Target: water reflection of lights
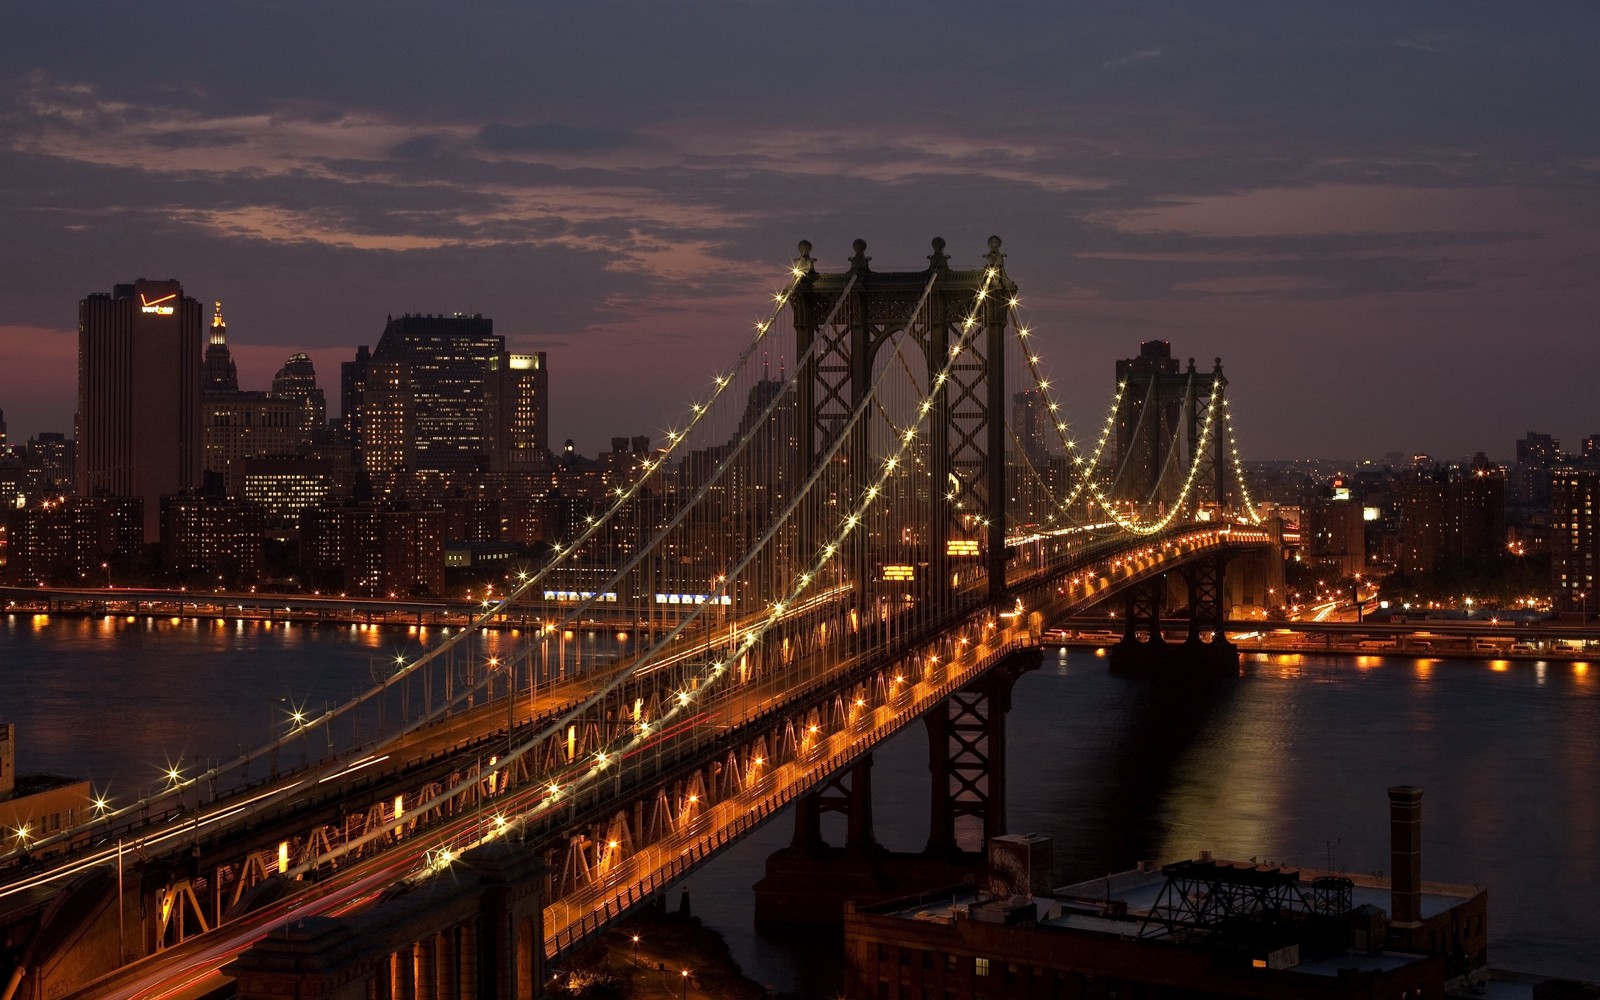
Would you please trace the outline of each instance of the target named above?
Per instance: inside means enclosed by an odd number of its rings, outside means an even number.
[[[1354,658],[1355,665],[1361,670],[1367,670],[1381,665],[1383,661],[1381,657],[1366,655],[1359,655]]]
[[[1434,667],[1438,660],[1431,658],[1418,658],[1415,662],[1415,672],[1418,677],[1425,680],[1430,678]]]
[[[1493,672],[1502,673],[1509,671],[1511,664],[1509,660],[1497,659],[1489,661],[1489,667]]]

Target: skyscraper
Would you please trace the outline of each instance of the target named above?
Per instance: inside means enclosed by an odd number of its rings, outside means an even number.
[[[1157,501],[1164,505],[1176,496],[1184,467],[1179,464],[1177,475],[1163,475],[1176,460],[1173,453],[1184,445],[1179,432],[1187,383],[1166,341],[1141,342],[1139,357],[1117,361],[1115,374],[1122,393],[1115,416],[1116,478],[1110,491],[1112,498],[1138,504]]]
[[[526,472],[544,468],[548,455],[548,375],[545,353],[530,355],[502,354],[491,360],[486,374],[484,436],[490,471]]]
[[[415,433],[414,452],[416,469],[468,470],[484,466],[488,460],[485,436],[485,381],[490,361],[504,353],[504,340],[493,333],[492,320],[479,314],[448,315],[407,315],[390,319],[372,354],[372,362],[401,362],[408,368]]]
[[[204,354],[205,374],[204,390],[211,392],[234,392],[239,390],[236,365],[232,359],[226,338],[226,324],[223,318],[221,301],[216,301],[209,336],[209,342]]]
[[[95,293],[80,301],[77,477],[80,494],[142,498],[145,542],[159,541],[160,498],[199,486],[202,466],[200,419],[202,369],[201,304],[184,295],[178,280],[140,280],[132,284],[117,284],[111,294]]]
[[[272,378],[270,398],[293,401],[297,404],[300,416],[298,425],[302,440],[309,441],[326,431],[326,405],[324,391],[318,386],[313,361],[304,353],[295,353]]]

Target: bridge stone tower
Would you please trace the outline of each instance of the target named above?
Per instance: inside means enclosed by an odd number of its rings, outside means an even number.
[[[981,270],[952,269],[943,238],[934,238],[927,269],[913,272],[871,271],[865,240],[855,240],[849,271],[831,274],[817,273],[809,242],[801,242],[795,266],[804,276],[792,299],[797,358],[815,352],[810,368],[799,380],[798,446],[802,476],[810,475],[856,409],[867,403],[878,352],[897,335],[910,336],[922,352],[928,374],[925,390],[934,407],[928,419],[927,457],[930,483],[951,485],[949,490],[930,488],[924,537],[930,562],[920,581],[923,600],[949,601],[954,565],[968,548],[951,542],[977,541],[991,597],[1004,588],[1005,542],[1005,334],[1016,286],[1006,276],[1000,237],[991,237]],[[849,480],[869,467],[869,434],[858,430],[846,447],[846,480],[840,485],[853,498],[862,485]],[[850,557],[863,594],[876,569],[859,542]],[[932,374],[941,369],[966,338],[942,389],[935,391]],[[963,322],[977,304],[978,330],[963,330]],[[980,514],[974,522],[961,514]]]

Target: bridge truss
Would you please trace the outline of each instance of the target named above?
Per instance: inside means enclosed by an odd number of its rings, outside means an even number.
[[[1121,383],[1092,448],[1073,439],[994,237],[978,268],[954,269],[940,239],[920,272],[874,272],[860,240],[844,272],[821,273],[806,242],[732,366],[714,375],[656,451],[594,474],[586,502],[548,558],[484,605],[471,623],[413,659],[397,658],[366,692],[318,714],[292,707],[269,742],[196,774],[170,769],[164,789],[125,803],[97,800],[93,821],[46,838],[16,830],[1,863],[0,900],[100,878],[131,851],[149,870],[155,921],[137,953],[167,949],[261,909],[263,900],[382,862],[401,880],[429,878],[484,841],[515,836],[545,851],[550,871],[546,950],[561,951],[651,894],[706,855],[859,759],[875,744],[1019,650],[1035,644],[1045,623],[1207,553],[1266,542],[1256,513],[1239,466],[1221,366],[1177,378],[1183,420],[1159,429],[1163,471],[1149,491],[1127,491],[1105,453],[1128,399],[1152,387]],[[576,655],[582,633],[615,629],[629,651],[613,659]],[[564,602],[529,630],[502,629],[524,601]],[[772,374],[771,337],[785,327],[795,352]]]

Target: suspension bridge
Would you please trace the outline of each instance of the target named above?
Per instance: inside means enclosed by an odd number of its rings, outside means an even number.
[[[86,820],[62,830],[11,829],[0,862],[0,997],[167,995],[213,981],[223,963],[261,978],[289,974],[262,954],[340,946],[345,978],[373,996],[533,995],[544,969],[793,802],[805,824],[864,785],[872,747],[919,718],[948,753],[935,769],[930,849],[1004,832],[1002,705],[1050,623],[1111,600],[1125,609],[1115,660],[1133,668],[1237,671],[1238,657],[1223,633],[1227,561],[1274,546],[1242,475],[1220,360],[1208,371],[1155,356],[1121,374],[1104,422],[1080,441],[1069,424],[995,237],[976,268],[956,268],[939,239],[919,271],[873,271],[861,240],[843,271],[823,272],[804,243],[740,354],[705,384],[664,439],[533,572],[424,654],[390,663],[368,691],[318,714],[291,707],[265,744],[197,772],[170,768],[163,788],[127,802],[96,798]],[[421,916],[417,905],[471,873],[495,918]],[[360,921],[388,908],[398,937],[359,949],[311,917]],[[600,621],[631,632],[628,655],[579,658],[565,640]],[[482,632],[538,601],[543,620],[491,645]],[[1187,604],[1185,641],[1165,641],[1161,617],[1172,604]],[[766,360],[774,343],[794,351],[776,378]],[[529,863],[534,889],[511,889],[509,871]]]

